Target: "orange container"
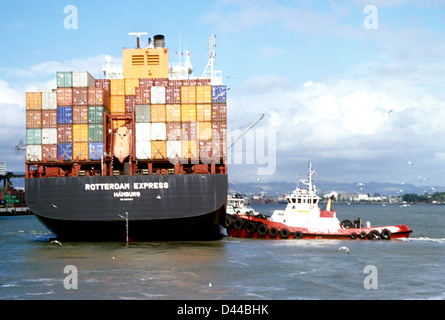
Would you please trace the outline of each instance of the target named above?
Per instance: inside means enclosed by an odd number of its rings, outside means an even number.
[[[197,128],[198,140],[211,140],[212,138],[212,124],[209,120],[208,122],[198,122],[197,124]]]
[[[139,79],[125,79],[125,95],[135,95],[135,88],[139,86]]]
[[[151,122],[165,122],[166,120],[166,106],[164,105],[153,104],[152,106],[151,104],[151,111],[150,109],[151,115]]]
[[[125,80],[123,79],[110,79],[110,93],[112,96],[115,95],[125,95]]]
[[[162,140],[157,140],[159,141],[152,141],[151,144],[151,158],[154,159],[166,159],[167,157],[166,141]]]
[[[166,121],[169,122],[180,122],[181,120],[181,105],[179,104],[167,104],[166,107]]]
[[[196,121],[196,105],[194,104],[181,104],[181,121],[183,122]]]
[[[196,103],[211,103],[211,86],[207,85],[204,85],[200,86],[196,86]]]
[[[84,142],[74,142],[73,145],[73,159],[82,160],[87,160],[88,158],[88,143]]]
[[[111,96],[111,101],[110,110],[111,114],[124,114],[125,112],[125,96],[119,96],[113,95],[115,96]]]
[[[182,140],[181,143],[181,157],[187,159],[196,159],[198,156],[198,152],[197,141],[195,140]]]
[[[88,142],[88,124],[73,124],[73,142]]]
[[[26,92],[26,110],[40,110],[42,107],[42,93],[40,92]]]
[[[196,107],[197,121],[211,121],[212,119],[211,114],[212,116],[212,111],[211,104],[198,104]]]

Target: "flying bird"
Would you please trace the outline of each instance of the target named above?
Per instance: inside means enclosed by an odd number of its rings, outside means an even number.
[[[53,240],[49,243],[55,243],[61,245],[59,246],[63,246],[62,243],[57,240]]]
[[[350,249],[345,246],[343,246],[339,248],[335,251],[338,252],[341,250],[345,250],[347,253],[348,255],[350,253],[349,250]]]
[[[409,158],[408,163],[409,165],[413,165],[413,161],[410,159]]]

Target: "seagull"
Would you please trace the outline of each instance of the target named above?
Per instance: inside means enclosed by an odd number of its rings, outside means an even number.
[[[54,208],[58,208],[56,205],[52,204],[52,205]]]
[[[346,254],[349,254],[349,248],[345,247],[347,246],[343,246],[339,248],[335,251],[339,252],[340,250],[344,250],[348,253]]]
[[[413,165],[413,163],[411,159],[409,159],[408,163],[409,165]]]
[[[61,246],[62,246],[61,242],[60,242],[57,240],[53,240],[49,243],[55,243],[60,245]]]
[[[161,199],[161,196],[159,195],[158,194],[156,198],[158,199]]]
[[[212,287],[212,285],[209,281],[209,287]]]

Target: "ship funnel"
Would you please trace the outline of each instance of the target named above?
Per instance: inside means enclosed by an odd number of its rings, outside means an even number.
[[[328,198],[326,206],[326,211],[332,211],[332,203],[334,196],[335,195],[332,195]]]
[[[165,39],[163,35],[156,35],[153,37],[154,47],[155,48],[164,48],[165,44]]]

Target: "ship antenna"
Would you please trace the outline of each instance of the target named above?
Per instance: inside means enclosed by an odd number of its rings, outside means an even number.
[[[131,32],[127,34],[129,35],[133,35],[137,36],[137,49],[141,48],[140,47],[140,36],[143,35],[148,35],[148,33],[146,32]]]

